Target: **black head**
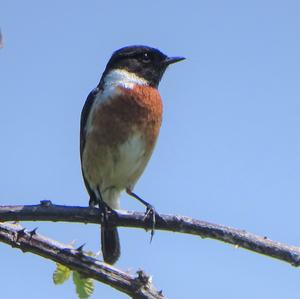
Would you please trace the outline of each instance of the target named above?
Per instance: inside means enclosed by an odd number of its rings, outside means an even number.
[[[107,65],[105,70],[104,75],[110,71],[114,69],[121,69],[135,74],[140,77],[144,79],[148,82],[150,86],[157,87],[167,67],[171,64],[180,61],[184,59],[183,57],[169,57],[164,54],[157,49],[146,46],[129,46],[120,49],[114,52]]]

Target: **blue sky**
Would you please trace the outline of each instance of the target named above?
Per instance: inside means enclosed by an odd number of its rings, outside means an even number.
[[[180,214],[243,229],[294,245],[300,245],[299,225],[300,193],[300,86],[300,25],[298,1],[126,1],[32,1],[20,2],[2,0],[0,8],[0,25],[4,38],[5,47],[0,50],[0,128],[1,144],[0,153],[1,173],[0,204],[35,204],[46,198],[58,204],[87,206],[89,200],[81,178],[79,154],[79,128],[80,112],[89,91],[96,86],[108,59],[113,51],[125,45],[144,44],[157,47],[170,56],[184,56],[188,59],[169,68],[161,82],[160,91],[164,101],[164,119],[159,140],[153,156],[135,191],[154,205],[159,212]],[[149,233],[132,229],[121,229],[122,255],[117,267],[132,272],[140,268],[153,275],[154,284],[170,298],[251,298],[294,298],[299,295],[300,270],[281,262],[215,241],[177,234],[157,231],[151,246]],[[0,244],[0,260],[1,294],[3,298],[40,297],[43,291],[43,298],[76,298],[71,282],[57,288],[51,281],[54,263]],[[87,243],[87,249],[95,251],[99,249],[99,228],[94,225],[51,223],[23,223],[28,228],[39,226],[39,232],[62,242]],[[93,298],[124,298],[124,295],[98,283]],[[124,195],[122,199],[122,208],[142,210],[140,205]]]

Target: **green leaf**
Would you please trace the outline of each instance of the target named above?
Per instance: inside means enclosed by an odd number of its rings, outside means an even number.
[[[78,272],[74,271],[73,274],[73,281],[76,287],[76,292],[79,298],[82,299],[86,299],[90,297],[94,290],[94,286],[93,279],[89,278],[85,278],[81,276]]]
[[[54,273],[53,274],[53,280],[54,284],[58,285],[59,284],[63,284],[70,276],[72,271],[68,268],[58,263],[56,263],[56,269]]]

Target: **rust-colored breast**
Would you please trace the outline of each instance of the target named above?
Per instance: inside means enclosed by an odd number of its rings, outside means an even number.
[[[146,86],[136,86],[132,89],[129,89],[118,86],[119,90],[113,97],[102,104],[94,113],[92,123],[94,133],[99,143],[108,146],[116,146],[125,142],[130,136],[132,134],[138,131],[145,135],[147,147],[153,147],[157,138],[161,124],[162,118],[162,102],[159,92],[154,88]]]

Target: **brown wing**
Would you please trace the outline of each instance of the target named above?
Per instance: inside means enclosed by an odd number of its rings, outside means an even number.
[[[96,94],[99,92],[99,88],[98,87],[93,90],[90,93],[87,98],[81,113],[80,128],[80,156],[82,160],[82,155],[85,143],[86,134],[85,130],[85,126],[90,112],[95,99]]]
[[[85,128],[87,120],[93,104],[96,96],[100,89],[98,87],[93,90],[90,93],[87,98],[81,113],[80,128],[80,153],[81,163],[82,161],[82,156],[85,144],[86,136]],[[93,193],[86,179],[82,168],[82,173],[85,185],[87,189],[90,196],[93,197]]]

